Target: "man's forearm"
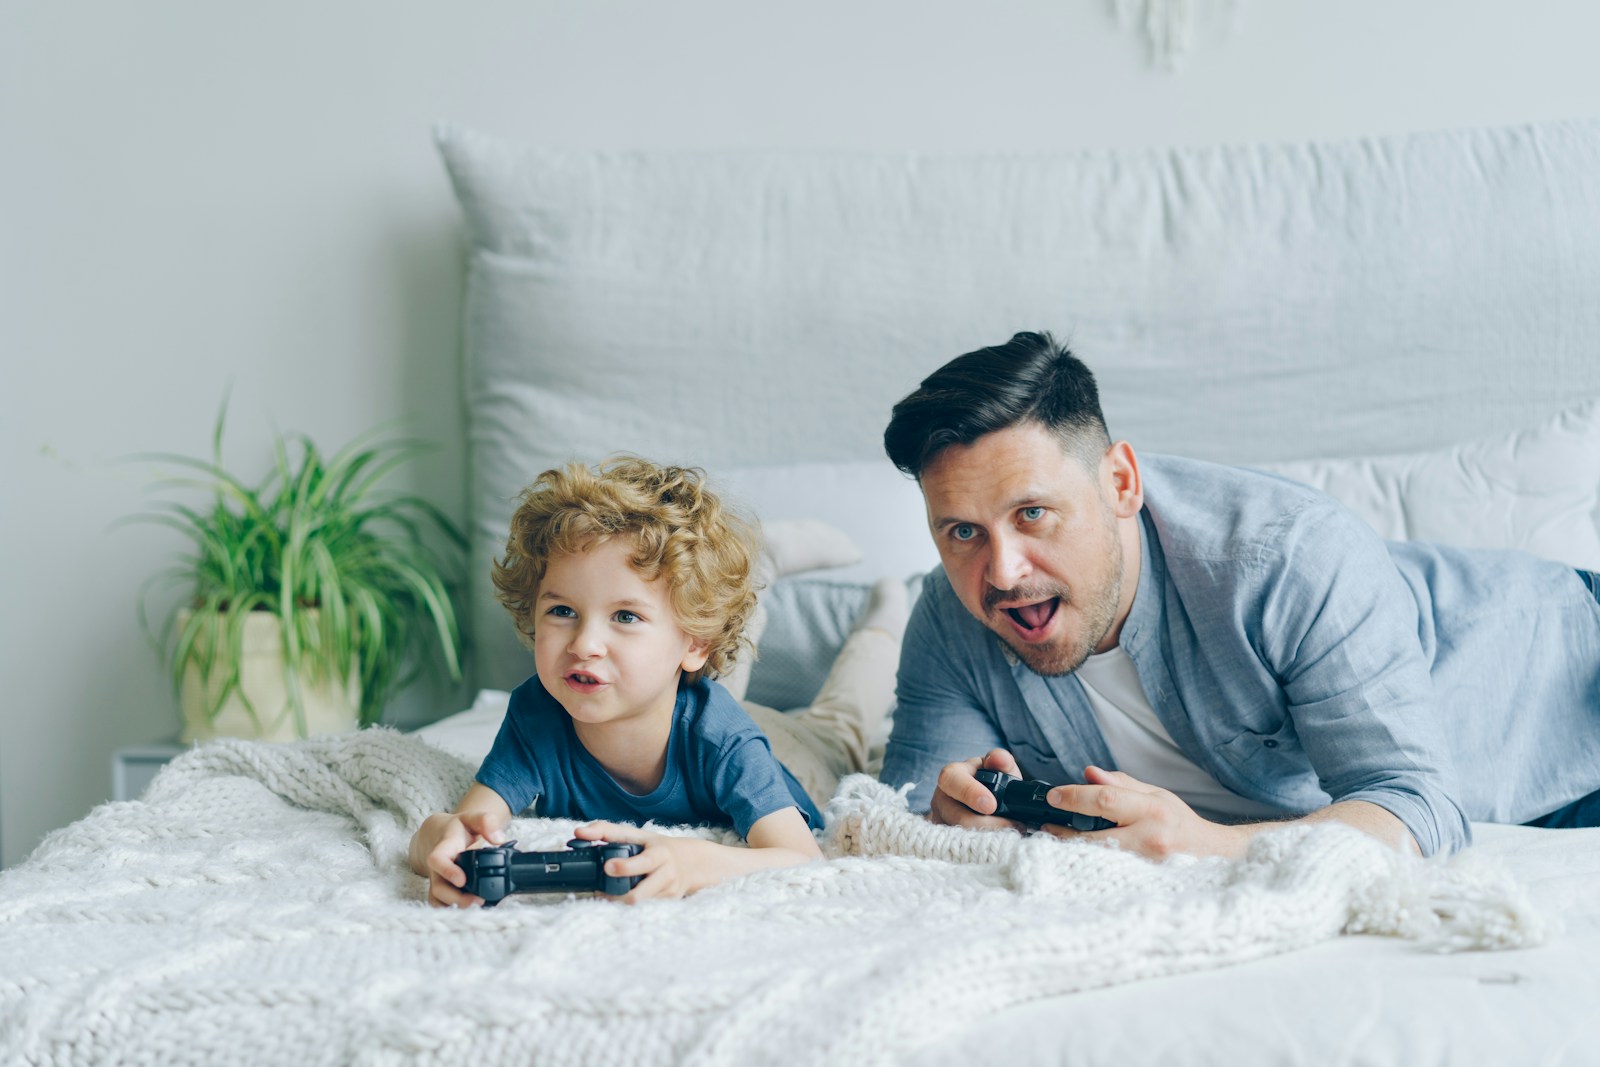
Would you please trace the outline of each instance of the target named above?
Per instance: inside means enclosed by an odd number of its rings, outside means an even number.
[[[1395,815],[1379,805],[1366,801],[1352,800],[1338,802],[1303,817],[1304,822],[1340,822],[1353,827],[1397,849],[1412,855],[1420,855],[1420,848],[1406,825]]]
[[[1420,850],[1413,836],[1401,820],[1383,807],[1366,801],[1353,800],[1339,802],[1305,815],[1279,822],[1266,822],[1235,825],[1229,829],[1235,831],[1233,858],[1242,857],[1256,834],[1298,823],[1341,823],[1358,830],[1393,848],[1414,855],[1420,855]]]
[[[1242,858],[1256,834],[1296,823],[1341,822],[1399,850],[1417,854],[1421,851],[1401,819],[1376,804],[1358,800],[1342,801],[1315,812],[1277,822],[1227,824],[1204,819],[1180,797],[1166,789],[1144,783],[1123,772],[1109,771],[1092,765],[1085,768],[1086,784],[1056,786],[1046,798],[1062,810],[1097,815],[1117,824],[1111,828],[1083,833],[1048,824],[1042,828],[1057,835],[1111,841],[1143,857],[1160,860],[1179,854]]]

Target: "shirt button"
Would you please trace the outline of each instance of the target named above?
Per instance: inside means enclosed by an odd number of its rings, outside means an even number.
[[[1262,742],[1265,747],[1270,749],[1278,747],[1278,740],[1269,738]]]

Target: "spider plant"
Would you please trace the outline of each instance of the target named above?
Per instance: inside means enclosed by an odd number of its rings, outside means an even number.
[[[215,424],[210,461],[165,452],[134,457],[183,468],[187,475],[164,478],[153,487],[161,491],[204,489],[210,501],[201,507],[166,498],[136,518],[173,527],[192,542],[182,561],[154,576],[152,582],[187,587],[187,595],[154,637],[168,655],[174,688],[181,689],[191,668],[210,683],[204,712],[213,722],[230,697],[238,695],[260,729],[262,711],[252,706],[241,684],[246,622],[254,612],[276,615],[285,692],[298,735],[307,736],[306,685],[357,678],[360,690],[359,723],[377,723],[391,695],[414,678],[435,648],[453,680],[461,678],[461,638],[445,575],[454,570],[430,545],[429,533],[438,533],[457,554],[466,547],[461,531],[438,508],[417,496],[383,491],[383,479],[434,446],[373,430],[327,458],[306,435],[273,434],[274,468],[254,486],[228,472],[221,461],[226,401]],[[140,619],[151,630],[141,596]]]

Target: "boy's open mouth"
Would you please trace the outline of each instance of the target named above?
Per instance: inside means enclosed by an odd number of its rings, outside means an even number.
[[[1002,609],[1009,618],[1023,639],[1034,640],[1042,637],[1056,614],[1060,599],[1054,597],[1035,603]]]
[[[583,671],[571,671],[563,678],[571,688],[580,692],[592,692],[602,687],[606,684],[594,675]]]

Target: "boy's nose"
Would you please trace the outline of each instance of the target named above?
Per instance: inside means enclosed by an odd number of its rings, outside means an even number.
[[[605,647],[597,628],[590,626],[580,626],[573,635],[568,647],[570,653],[580,658],[592,658],[601,654]]]

